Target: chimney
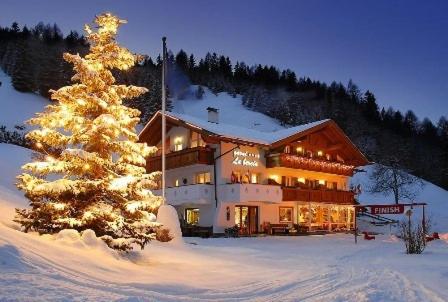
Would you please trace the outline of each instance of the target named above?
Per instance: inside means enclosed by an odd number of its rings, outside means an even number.
[[[219,122],[219,109],[218,109],[211,107],[207,107],[208,115],[208,122],[214,123],[218,124]]]

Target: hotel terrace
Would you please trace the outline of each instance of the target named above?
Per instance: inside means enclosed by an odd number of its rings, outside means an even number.
[[[349,187],[350,179],[356,167],[368,164],[367,159],[332,120],[324,120],[273,132],[263,132],[227,124],[219,123],[219,110],[214,108],[208,108],[208,120],[203,120],[183,114],[167,112],[166,117],[167,130],[165,143],[166,157],[166,201],[176,208],[181,219],[184,232],[188,234],[189,229],[207,229],[215,234],[223,234],[227,228],[238,226],[239,233],[249,235],[258,233],[291,232],[330,232],[351,230],[354,226],[354,194]],[[161,113],[157,112],[140,133],[140,141],[161,148]],[[147,172],[161,171],[161,157],[159,153],[147,158]]]

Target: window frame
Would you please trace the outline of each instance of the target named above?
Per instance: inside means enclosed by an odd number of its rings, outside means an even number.
[[[294,207],[290,206],[279,206],[278,219],[279,217],[279,223],[293,223],[294,219]],[[290,212],[290,220],[286,221],[287,220],[281,220],[281,214],[282,210],[289,210]]]
[[[200,209],[198,208],[185,208],[185,222],[190,225],[198,225],[200,220]],[[195,223],[191,223],[187,220],[189,220],[188,213],[190,211],[195,212],[196,210],[197,214],[197,222]]]

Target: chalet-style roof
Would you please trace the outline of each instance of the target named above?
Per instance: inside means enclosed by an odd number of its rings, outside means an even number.
[[[288,137],[329,121],[328,119],[314,122],[294,127],[279,130],[270,132],[266,132],[223,123],[214,123],[184,114],[170,112],[166,112],[167,121],[178,121],[198,127],[210,133],[224,138],[243,141],[250,143],[269,146],[276,142]],[[159,110],[151,119],[143,129],[140,134],[140,136],[147,131],[150,125],[156,122],[156,118],[160,118],[161,114]]]
[[[167,131],[174,126],[181,126],[200,133],[210,141],[224,141],[248,145],[259,145],[271,148],[275,148],[282,145],[294,142],[310,134],[323,130],[326,136],[329,140],[342,141],[346,150],[358,165],[363,165],[368,163],[368,161],[355,145],[351,141],[333,120],[327,119],[270,132],[261,131],[223,123],[213,123],[199,118],[184,114],[171,112],[166,112],[167,127]],[[161,140],[161,113],[159,110],[149,121],[142,130],[139,135],[141,141],[145,141],[151,145],[155,145]]]

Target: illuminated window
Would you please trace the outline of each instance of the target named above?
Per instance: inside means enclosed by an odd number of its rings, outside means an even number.
[[[323,152],[321,151],[317,151],[317,156],[321,157],[322,155],[323,157]]]
[[[197,225],[199,223],[200,213],[199,209],[195,208],[185,209],[186,213],[185,214],[187,224],[193,225]]]
[[[326,181],[324,180],[318,180],[318,184],[321,185],[325,185],[326,183]]]
[[[279,207],[279,222],[284,223],[292,222],[293,218],[293,208],[291,207]]]
[[[286,177],[282,177],[282,181],[283,181],[282,185],[288,187],[294,187],[296,184],[296,179],[294,177],[290,177],[288,176]]]
[[[211,182],[210,177],[210,173],[208,172],[202,172],[204,173],[200,173],[196,174],[196,184],[202,184],[209,183]]]
[[[300,183],[305,184],[305,178],[301,177],[300,177],[296,179],[298,180],[297,181]]]
[[[288,144],[286,147],[285,145],[284,152],[284,153],[288,153],[289,155],[290,151],[290,147]]]
[[[201,147],[205,146],[205,142],[202,140],[202,136],[199,133],[195,132],[191,132],[191,140],[190,147],[193,148],[197,147]]]
[[[183,148],[182,139],[181,137],[177,137],[174,141],[174,150],[177,151],[181,151]]]
[[[179,185],[179,179],[176,179],[175,182],[175,187],[178,187]]]
[[[259,180],[259,178],[258,174],[254,173],[251,173],[251,183],[253,184],[257,184]]]
[[[303,154],[303,150],[304,152],[303,147],[300,146],[296,148],[296,152],[299,154]]]

